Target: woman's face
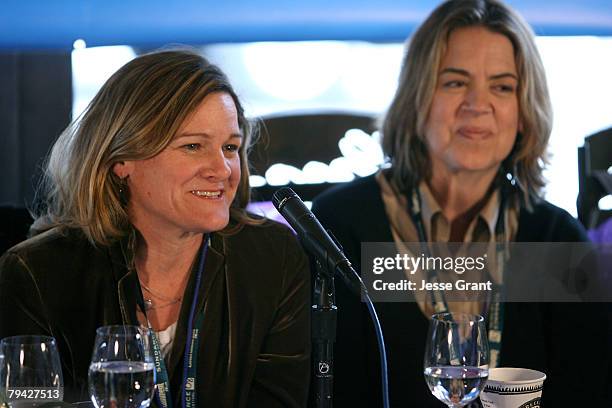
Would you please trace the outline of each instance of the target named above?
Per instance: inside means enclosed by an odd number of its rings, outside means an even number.
[[[433,175],[465,171],[487,174],[495,173],[501,163],[511,153],[520,125],[517,93],[519,80],[515,63],[513,45],[506,36],[492,32],[482,27],[468,27],[454,30],[450,35],[446,51],[442,58],[438,74],[436,87],[424,130],[425,140],[432,163]]]
[[[157,233],[171,234],[175,232],[179,235],[216,231],[224,228],[229,220],[229,208],[235,197],[241,174],[239,151],[242,137],[238,122],[236,106],[231,96],[225,93],[214,93],[207,96],[192,114],[188,116],[171,142],[161,153],[149,159],[120,163],[115,166],[115,173],[122,177],[127,177],[130,194],[128,209],[130,220],[140,231],[154,229]]]

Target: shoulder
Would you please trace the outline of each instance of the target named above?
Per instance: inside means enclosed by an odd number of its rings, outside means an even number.
[[[336,205],[339,203],[354,202],[354,200],[363,199],[369,199],[373,196],[380,196],[380,189],[373,175],[356,179],[350,182],[341,184],[333,187],[318,195],[313,202],[313,208],[325,208]]]
[[[78,251],[85,249],[93,250],[93,247],[79,230],[73,229],[66,229],[56,227],[34,236],[10,248],[4,255],[6,257],[16,257],[24,259],[35,259],[39,257],[49,257],[57,259],[67,255],[73,255]]]
[[[225,238],[226,242],[236,243],[238,244],[243,243],[256,246],[282,242],[297,243],[297,239],[294,233],[289,227],[276,221],[266,219],[260,224],[243,224],[238,231],[234,233],[221,233]]]
[[[99,264],[100,256],[105,256],[106,252],[101,248],[96,248],[89,242],[81,231],[77,229],[53,228],[20,243],[9,249],[0,259],[0,274],[3,279],[21,270],[26,270],[34,277],[44,275],[48,277],[55,273],[66,277],[70,275],[70,271],[77,273],[90,270],[89,265]]]
[[[371,217],[374,214],[384,214],[384,206],[381,195],[379,186],[373,174],[338,186],[333,187],[316,197],[313,203],[312,210],[314,214],[327,224],[337,226],[349,223],[354,223],[355,219],[359,219],[365,214]]]
[[[542,199],[540,202],[536,203],[530,211],[524,208],[521,210],[519,218],[519,228],[517,237],[517,241],[554,242],[579,242],[588,241],[585,229],[574,217],[565,210],[554,205]]]
[[[379,186],[374,175],[364,177],[328,190],[314,200],[312,210],[321,223],[326,229],[330,229],[343,247],[346,254],[356,266],[360,257],[361,242],[389,242],[393,240]]]
[[[233,258],[239,256],[246,261],[254,265],[272,265],[296,260],[301,261],[305,259],[305,255],[294,232],[287,226],[278,222],[270,220],[266,220],[262,224],[256,225],[243,225],[238,232],[226,234],[222,233],[224,240],[227,253]]]
[[[22,242],[7,250],[7,253],[26,255],[34,254],[50,250],[58,251],[72,249],[73,251],[75,247],[92,247],[81,231],[77,229],[63,228],[55,227],[32,237]]]

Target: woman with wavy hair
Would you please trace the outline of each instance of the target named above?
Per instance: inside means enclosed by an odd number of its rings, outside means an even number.
[[[392,242],[400,253],[411,242],[477,242],[501,249],[510,242],[586,241],[584,230],[568,213],[541,199],[548,141],[552,125],[552,114],[544,69],[535,44],[533,32],[521,16],[497,0],[448,0],[437,7],[411,37],[404,58],[398,87],[381,127],[383,148],[389,165],[376,174],[328,191],[313,201],[313,210],[324,226],[331,229],[353,262],[359,266],[362,242]],[[409,303],[378,303],[389,359],[391,406],[435,407],[439,405],[425,384],[422,365],[429,317],[437,311],[463,312],[484,315],[488,324],[492,366],[513,366],[539,369],[548,375],[544,392],[545,406],[579,406],[587,401],[598,402],[598,386],[591,382],[606,378],[600,373],[577,378],[583,362],[575,360],[585,342],[585,332],[580,322],[591,309],[576,305],[501,302],[495,291],[486,298],[444,302],[444,294],[417,292]],[[336,406],[379,406],[381,402],[376,341],[364,307],[338,284],[338,328],[335,376]],[[503,277],[492,269],[480,278],[494,282],[497,288],[504,284]],[[416,283],[431,277],[424,272],[416,272]],[[606,366],[604,349],[597,371]],[[595,329],[606,339],[605,324]],[[505,259],[505,251],[496,259]]]
[[[37,235],[9,250],[0,261],[0,337],[22,334],[44,334],[56,337],[63,365],[67,399],[87,399],[87,372],[97,326],[126,323],[149,326],[155,333],[166,371],[168,391],[156,399],[158,405],[168,400],[179,406],[186,383],[183,364],[188,350],[196,348],[195,396],[199,406],[305,406],[309,375],[309,275],[306,257],[288,228],[249,215],[245,209],[249,199],[249,170],[247,156],[252,130],[235,93],[222,71],[195,53],[187,50],[167,50],[140,56],[122,67],[104,84],[79,121],[70,126],[57,140],[48,160],[38,216],[33,227]],[[196,339],[186,332],[193,326],[201,333]]]

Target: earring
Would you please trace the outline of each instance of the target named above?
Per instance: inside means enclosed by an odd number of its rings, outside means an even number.
[[[514,163],[512,169],[507,175],[508,180],[513,187],[517,185],[518,181],[517,176],[517,165],[518,164]]]
[[[119,188],[118,190],[120,201],[123,205],[126,205],[128,201],[128,189],[127,180],[128,176],[125,177],[120,179],[119,184]]]
[[[127,175],[126,177],[120,178],[119,179],[119,193],[122,194],[124,193],[126,188],[127,188]]]

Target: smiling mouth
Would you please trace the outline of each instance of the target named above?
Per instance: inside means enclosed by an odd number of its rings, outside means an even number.
[[[486,129],[476,128],[461,128],[458,132],[459,135],[471,140],[482,140],[487,138],[491,136],[492,132]]]
[[[193,190],[190,192],[194,195],[198,197],[207,198],[213,198],[211,199],[221,198],[223,195],[223,191],[221,190],[210,191],[206,190]]]

